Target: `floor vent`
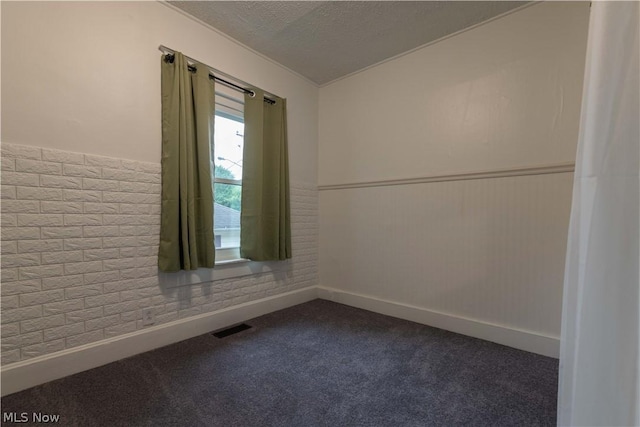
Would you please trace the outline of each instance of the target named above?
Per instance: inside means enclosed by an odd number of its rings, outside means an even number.
[[[244,323],[237,325],[212,333],[212,335],[218,338],[224,338],[231,335],[238,333],[251,328],[251,326]]]

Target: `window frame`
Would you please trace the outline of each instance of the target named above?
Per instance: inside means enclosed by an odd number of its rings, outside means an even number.
[[[224,92],[225,88],[221,90],[216,89],[215,94],[216,98],[214,116],[214,120],[219,116],[226,119],[236,121],[244,124],[244,101]],[[240,247],[216,248],[216,259],[215,266],[246,262],[250,261],[240,256]],[[212,175],[212,182],[214,189],[214,203],[216,202],[215,195],[215,183],[242,186],[242,179],[217,178],[215,171],[215,161],[212,157],[212,164],[214,168]],[[215,154],[216,141],[214,132],[214,138],[211,149],[213,154]],[[215,234],[215,222],[214,224],[214,236]]]

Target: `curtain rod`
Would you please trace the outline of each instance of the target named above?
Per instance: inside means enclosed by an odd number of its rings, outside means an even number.
[[[190,62],[202,64],[208,68],[210,73],[209,76],[215,80],[220,82],[230,88],[246,94],[251,94],[252,97],[255,97],[255,92],[251,90],[231,82],[215,75],[215,74],[219,74],[236,81],[243,85],[249,86],[248,84],[216,69],[208,65],[203,64],[196,60],[185,55],[184,57]],[[158,49],[167,55],[174,56],[175,51],[161,44]],[[264,101],[274,105],[277,102],[265,95],[264,97]],[[173,59],[169,59],[170,62],[173,62]],[[275,95],[269,94],[270,95],[275,97]]]

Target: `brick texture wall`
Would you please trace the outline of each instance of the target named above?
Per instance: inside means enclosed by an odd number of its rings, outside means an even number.
[[[165,289],[160,285],[157,264],[160,216],[160,164],[149,163],[5,143],[2,147],[1,202],[1,336],[3,365],[93,342],[142,329],[141,309],[152,308],[157,325],[317,284],[317,190],[314,185],[291,182],[292,209],[293,259],[285,262],[284,271],[214,281],[209,283]]]

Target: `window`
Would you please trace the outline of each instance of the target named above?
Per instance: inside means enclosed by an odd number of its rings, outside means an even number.
[[[292,258],[292,249],[286,117],[286,100],[256,87],[249,89],[212,75],[210,67],[193,60],[176,52],[165,55],[161,64],[162,96],[162,203],[158,266],[161,271],[172,272],[214,267],[216,258],[220,261],[262,262],[283,261]],[[196,102],[176,89],[178,84],[205,102]],[[208,185],[202,186],[202,172]],[[202,164],[202,158],[210,160],[210,164]],[[216,85],[210,80],[217,80],[221,85]],[[182,224],[187,224],[188,234]],[[195,73],[195,79],[188,73]]]
[[[221,88],[216,90],[216,109],[214,143],[212,160],[214,168],[214,233],[217,262],[240,259],[239,249],[240,243],[240,221],[244,135],[243,102],[231,95],[236,93]]]

